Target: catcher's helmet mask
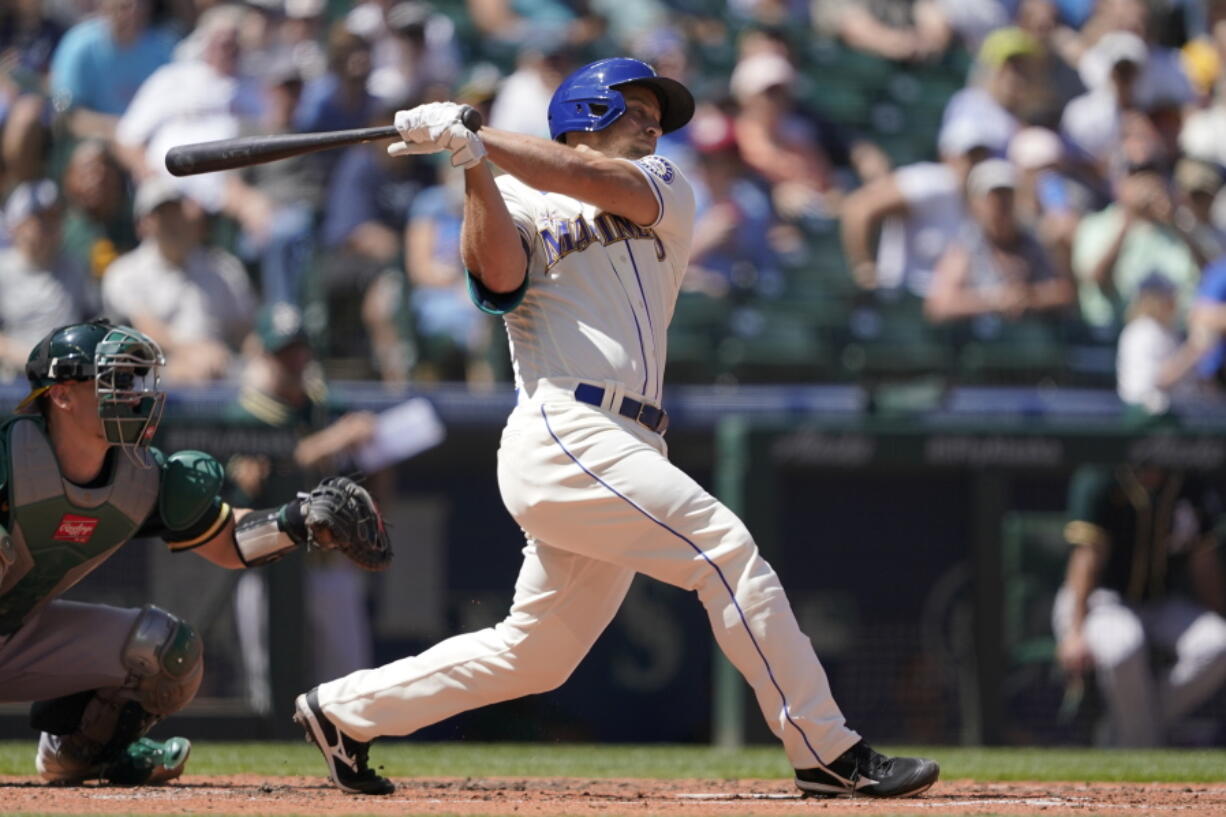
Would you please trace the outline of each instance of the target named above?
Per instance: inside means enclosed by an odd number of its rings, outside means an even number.
[[[107,441],[124,449],[126,454],[141,467],[150,467],[151,461],[141,450],[149,445],[160,421],[166,397],[159,387],[159,368],[165,363],[160,348],[151,338],[129,327],[114,325],[104,319],[59,327],[48,334],[31,351],[25,370],[32,390],[17,407],[18,412],[36,411],[38,398],[56,383],[93,381],[98,402],[98,411]]]
[[[635,59],[619,57],[597,61],[575,71],[563,80],[551,99],[548,111],[551,138],[560,142],[568,132],[595,132],[607,128],[626,112],[626,103],[618,88],[635,85],[649,88],[656,94],[661,106],[661,129],[666,134],[683,127],[693,115],[695,104],[692,94],[678,81],[660,76],[647,64]]]

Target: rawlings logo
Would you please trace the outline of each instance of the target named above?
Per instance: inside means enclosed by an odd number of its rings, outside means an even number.
[[[667,184],[671,184],[675,174],[675,169],[669,161],[658,155],[651,155],[638,160],[638,164],[646,170],[660,178]]]
[[[53,539],[57,541],[62,541],[83,544],[88,542],[98,524],[99,520],[95,518],[65,514],[62,518]]]

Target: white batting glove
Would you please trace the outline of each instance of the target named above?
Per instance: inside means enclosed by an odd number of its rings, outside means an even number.
[[[394,118],[394,125],[405,143],[423,145],[438,142],[444,131],[454,123],[459,122],[463,107],[453,102],[435,102],[420,105],[411,109],[398,111]]]
[[[457,121],[447,128],[439,140],[444,147],[452,152],[451,165],[457,168],[467,169],[477,166],[484,158],[487,152],[482,140],[477,133],[471,131],[462,123]]]

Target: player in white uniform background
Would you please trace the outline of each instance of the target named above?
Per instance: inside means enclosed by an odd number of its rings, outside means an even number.
[[[333,781],[347,791],[382,794],[394,787],[367,766],[368,742],[381,735],[406,735],[462,711],[555,688],[566,680],[616,613],[636,571],[698,593],[721,649],[750,683],[770,728],[782,741],[801,790],[821,794],[857,793],[886,797],[916,795],[934,784],[940,771],[932,760],[886,757],[873,751],[846,725],[808,638],[800,631],[778,578],[737,516],[666,459],[666,414],[660,409],[668,326],[687,265],[695,204],[688,181],[670,161],[653,153],[659,136],[685,125],[695,106],[688,90],[636,60],[616,58],[586,65],[562,82],[549,107],[552,141],[486,128],[474,134],[459,123],[460,105],[436,102],[396,114],[403,141],[388,149],[395,154],[452,151],[452,164],[467,171],[462,250],[474,300],[485,311],[506,316],[519,400],[502,433],[497,476],[505,506],[525,532],[524,558],[509,615],[495,627],[450,638],[422,653],[328,682],[297,698],[295,717],[323,752]],[[507,173],[495,180],[489,162]]]

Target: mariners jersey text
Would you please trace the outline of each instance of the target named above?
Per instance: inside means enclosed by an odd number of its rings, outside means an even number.
[[[582,214],[573,219],[555,218],[544,220],[537,225],[545,253],[545,269],[550,269],[559,261],[574,252],[582,252],[595,242],[607,247],[614,243],[636,239],[649,239],[653,242],[657,260],[662,261],[666,258],[665,245],[653,229],[640,226],[623,217],[609,213],[599,213],[590,225]]]

